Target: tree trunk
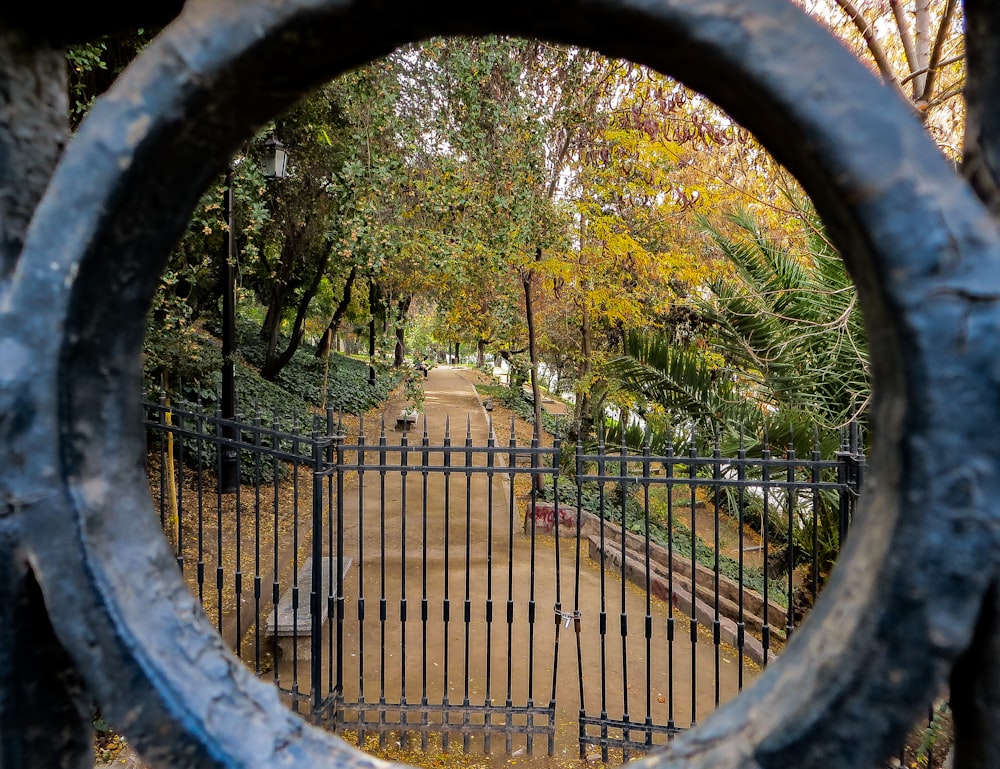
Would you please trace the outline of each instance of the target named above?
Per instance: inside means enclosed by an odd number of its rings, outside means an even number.
[[[577,378],[574,414],[574,421],[577,426],[577,440],[586,440],[591,434],[593,427],[592,405],[589,390],[593,364],[592,357],[592,324],[587,293],[589,288],[584,281],[580,305],[581,322],[580,331],[580,342],[581,360]],[[581,218],[580,260],[580,275],[586,275],[588,263],[586,244],[586,220]]]
[[[525,299],[525,309],[528,334],[528,343],[530,367],[530,379],[533,403],[534,429],[534,436],[536,440],[540,437],[542,429],[542,418],[541,395],[538,379],[538,361],[536,321],[533,304],[533,291],[534,273],[531,269],[522,273],[522,282]],[[543,478],[541,474],[533,475],[534,487],[540,491],[543,487]],[[540,261],[541,247],[536,250],[536,259]]]
[[[318,291],[324,275],[329,258],[329,249],[327,255],[321,259],[311,282],[299,301],[288,344],[282,353],[266,360],[261,369],[261,375],[266,379],[273,381],[290,361],[301,343],[304,333],[304,324],[310,302]]]
[[[353,285],[356,279],[358,270],[357,266],[353,264],[345,282],[341,299],[336,308],[324,333],[316,353],[316,357],[328,357],[333,348],[333,342],[341,322],[348,309],[352,299]]]
[[[577,387],[577,393],[575,409],[575,420],[578,426],[578,439],[585,440],[591,435],[593,428],[593,416],[589,382],[592,371],[592,327],[589,309],[585,300],[582,307],[581,338],[581,363]]]
[[[404,298],[399,300],[397,304],[396,326],[395,330],[396,342],[394,354],[394,367],[398,369],[403,367],[405,363],[406,348],[405,345],[405,322],[412,297],[410,294]]]
[[[270,291],[270,300],[261,329],[260,336],[265,342],[264,364],[265,365],[275,357],[278,344],[283,313],[283,297],[276,287]]]
[[[530,367],[530,379],[533,401],[533,410],[536,436],[541,434],[542,420],[541,396],[538,378],[538,361],[536,321],[533,304],[533,293],[534,273],[531,269],[522,273],[522,282],[525,299],[525,308],[528,333],[528,347]],[[540,248],[539,247],[537,256],[540,260]]]
[[[916,0],[914,4],[914,50],[916,62],[916,74],[912,82],[913,99],[920,99],[924,97],[926,84],[928,77],[927,69],[930,61],[931,45],[932,46],[930,20],[930,0]]]
[[[486,341],[480,338],[477,342],[477,368],[481,369],[485,368]]]
[[[376,316],[378,300],[377,295],[377,286],[373,278],[369,276],[369,338],[368,343],[369,365],[369,386],[375,386],[376,378],[374,364],[376,349]]]

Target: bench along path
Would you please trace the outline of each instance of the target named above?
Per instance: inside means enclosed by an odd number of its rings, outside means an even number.
[[[309,600],[313,582],[313,557],[307,557],[297,572],[297,577],[289,588],[284,591],[276,608],[269,615],[266,621],[266,636],[277,638],[279,655],[283,659],[291,659],[294,654],[304,660],[311,655],[310,645],[312,626],[312,614]],[[322,566],[322,585],[319,595],[324,596],[329,594],[331,576],[335,559],[329,556],[324,556]],[[328,619],[329,603],[323,599],[320,603],[320,622],[324,622]],[[348,556],[341,559],[342,563],[342,572],[346,578],[354,559]]]
[[[650,598],[650,691],[646,690],[646,593],[589,560],[585,541],[579,575],[579,600],[575,596],[576,542],[563,536],[557,550],[555,537],[526,533],[523,520],[527,500],[510,501],[508,474],[463,473],[463,455],[452,454],[450,475],[411,468],[403,481],[399,473],[377,472],[379,425],[366,425],[366,463],[374,468],[344,489],[344,555],[354,559],[345,579],[344,700],[371,705],[364,718],[394,719],[381,704],[444,702],[461,705],[548,704],[551,698],[556,630],[560,633],[556,692],[556,755],[576,756],[582,675],[586,713],[596,715],[605,709],[614,719],[627,713],[634,724],[644,721],[648,702],[652,721],[686,727],[716,707],[716,667],[721,671],[718,691],[721,701],[736,695],[738,685],[738,657],[733,649],[713,644],[712,634],[702,631],[693,643],[686,618],[674,611],[674,643],[667,644],[668,603]],[[489,437],[487,415],[465,373],[442,365],[433,369],[425,383],[426,426],[430,445],[440,446],[448,423],[452,446],[485,446]],[[402,434],[392,428],[403,403],[387,406],[386,444],[399,444]],[[508,446],[509,425],[496,424],[496,445]],[[406,440],[419,447],[424,429],[424,415]],[[466,740],[473,751],[485,748],[481,734]],[[581,632],[577,637],[571,613],[579,606]],[[558,598],[566,615],[557,622],[553,608]],[[627,616],[628,638],[622,644],[621,616]],[[493,737],[494,751],[502,755],[503,737]],[[608,620],[602,636],[599,618],[602,606]],[[442,454],[430,452],[429,463],[442,464]],[[398,462],[398,452],[387,461]]]

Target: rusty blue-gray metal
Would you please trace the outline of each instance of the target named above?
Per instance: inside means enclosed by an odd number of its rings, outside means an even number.
[[[971,682],[996,679],[995,631],[1000,443],[1000,358],[998,354],[1000,233],[986,208],[936,149],[906,105],[796,6],[781,0],[514,0],[498,5],[402,0],[193,0],[94,108],[63,155],[35,211],[18,255],[8,244],[0,277],[0,635],[0,759],[5,767],[90,764],[87,717],[91,697],[148,762],[164,766],[361,766],[379,763],[296,718],[226,650],[182,583],[152,514],[141,459],[139,356],[145,311],[168,250],[184,227],[197,197],[255,128],[337,73],[428,35],[506,33],[580,44],[651,66],[706,94],[752,131],[799,178],[825,220],[859,288],[869,332],[877,392],[875,453],[855,529],[830,585],[803,629],[755,686],[644,765],[663,767],[874,767],[945,684],[956,662],[977,661],[953,694],[961,718],[958,766],[997,765],[996,733],[977,720]],[[0,185],[16,200],[17,167],[2,155]],[[23,139],[9,116],[0,118],[0,147]],[[996,14],[987,6],[968,9],[991,34]],[[0,82],[9,83],[20,64],[0,57]],[[40,155],[59,138],[55,130],[38,134]]]

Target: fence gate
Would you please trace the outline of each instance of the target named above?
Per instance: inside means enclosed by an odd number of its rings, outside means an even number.
[[[540,514],[539,519],[554,517],[577,546],[573,605],[578,624],[579,716],[579,756],[621,761],[661,745],[697,723],[750,682],[779,653],[812,602],[839,549],[838,532],[846,532],[866,465],[856,425],[843,433],[836,457],[823,458],[818,445],[804,458],[789,449],[776,457],[766,450],[751,458],[742,447],[725,457],[717,441],[706,452],[692,435],[683,454],[668,445],[661,455],[599,445],[594,452],[576,448],[572,507]]]
[[[323,549],[337,564],[335,584],[331,588],[333,627],[329,635],[331,695],[319,715],[338,730],[355,729],[363,736],[376,734],[383,744],[389,732],[418,738],[425,750],[434,736],[446,751],[459,739],[464,750],[554,751],[558,630],[552,609],[559,606],[558,557],[537,547],[531,531],[525,536],[517,495],[534,487],[532,478],[550,476],[556,449],[497,444],[492,434],[475,434],[470,419],[454,442],[449,424],[433,446],[425,423],[412,433],[393,432],[391,446],[383,424],[373,445],[364,434],[337,444],[335,465],[329,471],[335,485],[335,506]]]

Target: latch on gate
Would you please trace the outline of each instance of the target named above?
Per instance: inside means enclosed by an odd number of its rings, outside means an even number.
[[[567,612],[561,610],[558,606],[554,606],[554,610],[556,617],[556,623],[558,624],[562,623],[566,629],[570,628],[571,624],[574,620],[578,623],[582,616],[580,611]]]

